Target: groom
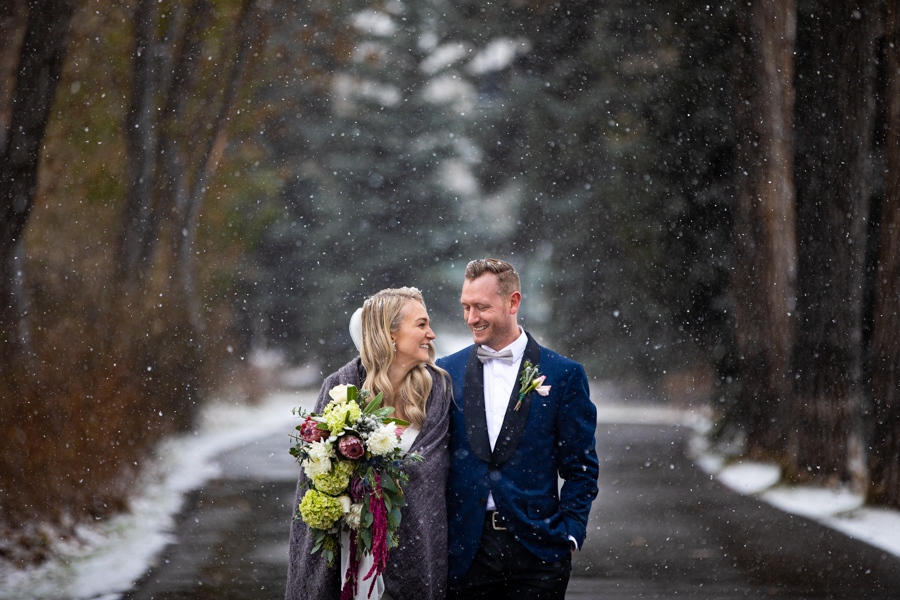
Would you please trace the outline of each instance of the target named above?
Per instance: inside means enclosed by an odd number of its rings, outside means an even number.
[[[581,365],[541,346],[516,323],[521,301],[519,277],[512,265],[494,258],[469,262],[460,298],[466,322],[474,336],[475,345],[437,361],[452,377],[455,405],[451,407],[451,466],[447,490],[450,599],[564,599],[570,573],[572,552],[583,544],[591,504],[597,493],[598,460],[595,450],[596,409],[590,400],[587,377]],[[521,395],[532,384],[522,375],[528,364],[539,369],[536,377],[545,376],[540,388]],[[559,490],[558,476],[566,481]]]

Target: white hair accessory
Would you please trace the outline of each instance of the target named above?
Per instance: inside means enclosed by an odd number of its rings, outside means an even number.
[[[362,309],[360,306],[353,314],[350,319],[349,330],[351,337],[358,351],[361,352],[362,340],[362,326],[361,319]]]

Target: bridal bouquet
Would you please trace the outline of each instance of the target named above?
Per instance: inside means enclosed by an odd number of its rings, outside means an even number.
[[[415,455],[407,455],[398,447],[400,431],[396,427],[409,424],[391,417],[393,407],[381,407],[382,393],[372,398],[366,390],[359,391],[352,385],[338,385],[329,391],[330,401],[321,414],[308,414],[301,409],[293,411],[304,420],[291,436],[295,443],[289,450],[305,471],[308,486],[294,518],[300,518],[309,526],[314,539],[313,554],[321,552],[331,566],[340,547],[339,536],[342,528],[350,530],[350,567],[341,598],[350,597],[356,593],[359,558],[368,554],[374,557],[374,565],[363,579],[372,578],[372,588],[376,577],[385,570],[389,550],[397,544],[396,531],[401,519],[399,508],[406,504],[401,487],[409,481],[403,470],[404,458],[420,459]]]

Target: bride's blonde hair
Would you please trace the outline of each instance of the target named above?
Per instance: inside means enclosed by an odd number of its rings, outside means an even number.
[[[399,390],[393,390],[388,374],[395,357],[391,334],[398,331],[406,315],[406,309],[410,301],[415,301],[426,307],[421,293],[417,288],[403,287],[395,289],[385,289],[366,300],[363,306],[361,317],[362,332],[361,361],[366,370],[366,377],[363,388],[374,394],[383,393],[383,405],[399,408],[411,424],[421,429],[425,419],[426,403],[432,389],[433,382],[426,366],[441,374],[446,387],[448,374],[434,363],[435,349],[433,342],[429,343],[428,360],[411,368]]]

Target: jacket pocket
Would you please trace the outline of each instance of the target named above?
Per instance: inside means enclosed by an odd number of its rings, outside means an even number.
[[[544,519],[554,516],[558,510],[556,501],[553,499],[542,499],[540,500],[529,500],[527,503],[527,514],[530,519]]]

